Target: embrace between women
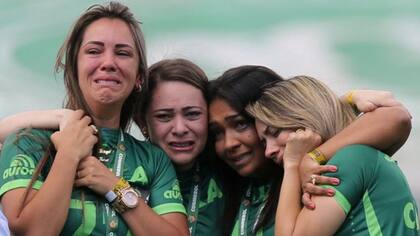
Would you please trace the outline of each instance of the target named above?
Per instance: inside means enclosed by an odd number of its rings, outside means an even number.
[[[144,40],[138,24],[128,8],[119,3],[112,2],[105,5],[96,5],[88,9],[77,21],[59,52],[56,68],[64,70],[64,79],[67,91],[66,110],[36,111],[16,115],[2,120],[0,124],[0,138],[20,128],[33,127],[18,131],[7,138],[1,151],[0,168],[4,178],[0,181],[1,202],[11,230],[16,235],[275,235],[289,235],[300,231],[305,214],[323,214],[325,206],[334,208],[333,220],[323,221],[328,231],[308,234],[325,235],[334,234],[343,221],[363,210],[356,207],[366,198],[347,195],[345,181],[354,177],[339,172],[354,165],[353,155],[363,152],[371,153],[357,157],[366,162],[373,162],[369,156],[382,156],[386,159],[402,146],[410,131],[410,117],[403,107],[386,92],[356,91],[351,94],[353,108],[367,113],[355,120],[355,114],[343,121],[326,136],[309,123],[268,123],[284,119],[293,113],[275,113],[277,104],[259,103],[274,98],[265,96],[266,90],[289,82],[268,68],[261,66],[242,66],[230,69],[211,82],[197,65],[183,59],[166,59],[147,67]],[[132,118],[149,141],[138,141],[126,132]],[[382,233],[399,232],[401,224],[392,225],[378,217],[377,224]],[[321,165],[305,154],[315,149],[335,165]],[[334,124],[335,118],[326,113],[316,121],[326,127]],[[402,188],[406,201],[412,201],[413,209],[409,220],[418,213],[408,187]],[[258,103],[262,110],[274,110],[264,119],[259,111],[253,109]],[[369,233],[371,229],[361,218],[358,230]],[[347,152],[350,164],[337,160]],[[343,209],[337,199],[344,199],[349,202]],[[303,201],[308,208],[301,209],[301,191],[303,187]],[[310,227],[315,227],[316,222],[308,221]],[[366,187],[361,183],[354,183],[359,188]],[[310,104],[304,104],[303,109],[311,108]],[[392,180],[399,181],[400,174]],[[414,223],[414,233],[419,223]],[[338,105],[326,103],[326,107]]]

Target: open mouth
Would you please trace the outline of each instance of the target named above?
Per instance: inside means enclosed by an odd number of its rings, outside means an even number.
[[[113,86],[121,84],[121,81],[112,79],[97,79],[93,81],[99,85],[109,86]]]
[[[192,149],[194,145],[194,141],[186,141],[182,142],[169,142],[169,145],[172,149],[180,151],[185,151],[192,150]]]

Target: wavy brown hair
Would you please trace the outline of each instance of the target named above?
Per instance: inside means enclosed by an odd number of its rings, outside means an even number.
[[[147,66],[145,44],[143,34],[140,28],[139,23],[135,18],[128,7],[118,2],[110,2],[103,5],[96,4],[89,7],[76,21],[70,30],[58,53],[55,66],[55,69],[57,73],[63,70],[64,76],[64,81],[67,93],[64,107],[75,110],[80,109],[84,110],[86,114],[90,115],[91,111],[81,91],[79,84],[77,66],[77,58],[86,28],[95,21],[104,18],[119,19],[125,22],[130,28],[136,48],[136,52],[139,57],[138,74],[143,81],[147,81]],[[20,211],[23,209],[30,190],[46,164],[57,153],[52,143],[48,140],[41,139],[33,135],[29,132],[22,132],[17,135],[17,140],[26,135],[36,142],[40,143],[43,149],[44,155],[39,163],[23,196]],[[140,95],[133,90],[124,103],[120,116],[120,128],[127,130],[130,121],[134,113],[135,108]],[[82,203],[84,199],[84,195],[82,191]]]

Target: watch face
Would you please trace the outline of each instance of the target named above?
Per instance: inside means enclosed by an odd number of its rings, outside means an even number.
[[[133,207],[137,206],[138,200],[138,194],[132,189],[128,189],[123,193],[122,200],[127,207],[130,208],[135,208]]]

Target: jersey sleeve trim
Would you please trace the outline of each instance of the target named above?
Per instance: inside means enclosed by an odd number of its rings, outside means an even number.
[[[351,209],[351,205],[350,203],[344,195],[336,188],[330,185],[324,185],[321,187],[326,188],[334,189],[335,193],[334,197],[335,199],[339,204],[345,213],[347,215]]]
[[[366,221],[370,235],[383,235],[381,231],[381,228],[378,219],[371,201],[367,190],[363,196],[363,204],[365,213]]]
[[[30,179],[16,179],[18,180],[13,180],[6,183],[0,188],[0,195],[1,197],[4,193],[13,189],[20,188],[25,188],[29,185],[30,181]],[[33,185],[32,188],[38,190],[40,189],[43,183],[42,181],[36,180]]]
[[[182,213],[186,215],[186,213],[185,209],[183,205],[179,203],[169,203],[165,204],[162,204],[155,207],[153,207],[153,209],[157,214],[161,215],[169,213],[173,213],[177,212]]]

